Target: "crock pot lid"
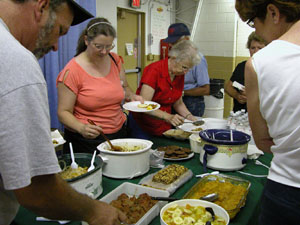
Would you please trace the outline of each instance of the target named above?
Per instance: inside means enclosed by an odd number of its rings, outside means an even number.
[[[231,130],[229,129],[206,129],[208,130],[201,131],[199,134],[200,137],[207,142],[212,143],[226,145],[240,145],[248,143],[250,141],[251,137],[247,134],[243,132],[236,130],[232,130],[233,137],[233,141],[231,141],[230,135]]]

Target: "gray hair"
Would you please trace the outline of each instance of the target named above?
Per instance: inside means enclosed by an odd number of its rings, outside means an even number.
[[[66,2],[67,2],[69,5],[68,0],[50,0],[50,4],[49,2],[50,9],[56,12],[57,8],[62,4]],[[13,2],[21,4],[27,2],[31,0],[13,0]]]
[[[200,63],[201,59],[201,58],[198,52],[198,48],[196,46],[192,41],[188,40],[183,40],[172,46],[172,47],[168,55],[170,56],[168,57],[175,57],[177,62],[184,61],[188,61],[194,66]]]

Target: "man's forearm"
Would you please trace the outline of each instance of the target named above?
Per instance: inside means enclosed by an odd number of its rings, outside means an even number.
[[[57,175],[46,175],[42,176],[39,176],[32,178],[32,183],[28,186],[24,188],[15,191],[16,196],[21,205],[31,210],[37,214],[51,219],[66,219],[71,220],[86,221],[89,215],[93,210],[91,206],[93,205],[93,200],[87,196],[77,192],[69,185]]]

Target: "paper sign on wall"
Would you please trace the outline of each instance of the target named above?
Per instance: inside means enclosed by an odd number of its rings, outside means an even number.
[[[168,35],[168,28],[170,24],[170,11],[169,11],[167,6],[160,4],[154,3],[153,5],[153,9],[151,12],[151,33],[153,38],[153,42],[151,46],[152,53],[158,55],[160,54],[160,40],[166,38]]]
[[[133,44],[131,43],[127,43],[125,44],[126,46],[127,55],[133,55]]]

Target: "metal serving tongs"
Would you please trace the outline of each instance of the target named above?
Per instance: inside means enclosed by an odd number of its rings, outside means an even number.
[[[121,151],[123,150],[122,147],[118,146],[114,146],[111,142],[103,132],[100,132],[100,133],[104,139],[108,142],[112,150],[117,151]],[[97,126],[94,121],[93,121],[89,119],[87,119],[88,122],[92,125],[93,125]]]

